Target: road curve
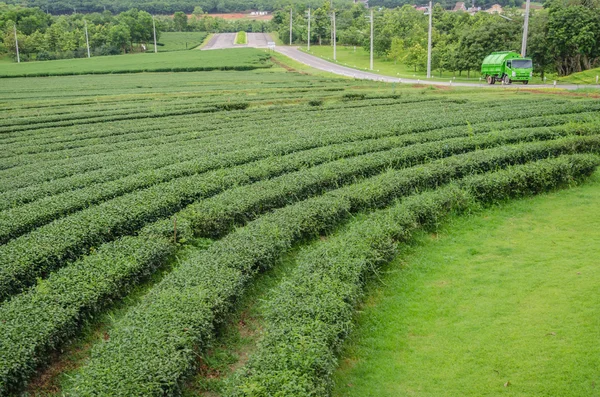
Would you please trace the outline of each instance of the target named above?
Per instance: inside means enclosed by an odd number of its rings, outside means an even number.
[[[317,69],[348,77],[394,83],[421,84],[443,86],[474,87],[495,89],[504,88],[524,88],[524,87],[537,89],[540,88],[552,88],[552,86],[546,85],[516,85],[504,86],[500,84],[496,85],[443,81],[433,81],[391,77],[363,71],[339,65],[301,51],[297,47],[279,46],[274,50],[284,55],[297,61]],[[560,85],[556,88],[571,90],[575,90],[583,88],[599,88],[598,86],[588,85]]]
[[[552,86],[546,85],[513,85],[505,86],[501,84],[494,85],[490,85],[483,83],[471,83],[418,79],[399,78],[372,73],[343,66],[306,53],[299,50],[298,47],[288,46],[276,46],[274,50],[290,58],[314,68],[340,75],[353,78],[395,83],[418,84],[445,86],[470,87],[495,89],[508,88],[523,88],[527,87],[529,89],[552,88]],[[273,41],[271,37],[265,33],[247,33],[247,44],[243,45],[234,45],[235,33],[222,33],[220,34],[215,34],[202,50],[251,47],[256,48],[267,48],[267,43]],[[575,90],[583,88],[600,88],[599,86],[589,85],[560,85],[556,88],[571,90]]]

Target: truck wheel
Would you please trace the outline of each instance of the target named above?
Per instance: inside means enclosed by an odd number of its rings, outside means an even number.
[[[524,80],[523,83],[523,85],[526,85],[530,82],[528,80]]]
[[[509,75],[505,75],[503,78],[503,81],[505,85],[509,85],[511,82],[509,77],[507,76]]]
[[[493,85],[495,83],[495,79],[492,76],[488,75],[486,79],[488,84]]]

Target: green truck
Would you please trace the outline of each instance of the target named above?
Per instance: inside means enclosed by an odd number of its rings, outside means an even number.
[[[532,77],[533,69],[532,60],[528,58],[522,58],[518,53],[510,51],[505,51],[501,52],[494,52],[486,57],[483,62],[481,69],[482,77],[485,78],[488,84],[494,84],[499,80],[505,84],[510,84],[513,82],[521,82],[524,84],[528,84]]]

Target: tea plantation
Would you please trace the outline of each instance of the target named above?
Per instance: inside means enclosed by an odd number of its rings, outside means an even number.
[[[85,328],[144,282],[147,288],[92,346],[55,395],[80,396],[171,396],[188,392],[188,381],[225,321],[260,275],[280,266],[282,256],[299,249],[295,266],[269,297],[259,347],[236,370],[222,396],[324,396],[330,394],[339,348],[352,327],[354,309],[364,296],[363,285],[417,230],[433,228],[451,214],[465,213],[475,208],[577,184],[593,173],[600,162],[600,102],[581,96],[564,96],[504,90],[485,91],[398,86],[300,73],[271,65],[261,53],[250,50],[238,59],[229,51],[223,66],[215,58],[206,63],[214,69],[255,69],[246,71],[88,75],[1,79],[0,95],[0,395],[37,392],[33,386],[41,371],[59,360],[65,344],[79,337]],[[207,249],[197,247],[199,239],[208,243]]]

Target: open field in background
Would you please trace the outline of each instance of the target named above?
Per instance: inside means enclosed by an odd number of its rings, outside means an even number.
[[[382,57],[374,56],[374,68],[373,72],[384,75],[402,78],[419,79],[426,79],[426,71],[420,70],[415,72],[413,68],[399,62],[395,64],[394,61]],[[337,46],[336,50],[337,54],[337,63],[341,65],[367,71],[370,66],[369,51],[359,46]],[[432,70],[433,80],[449,82],[451,80],[458,82],[479,82],[480,75],[480,71],[471,71],[470,78],[467,78],[467,72],[463,71],[461,77],[458,73],[448,72],[442,72],[441,78],[438,70]],[[311,44],[310,52],[308,52],[306,46],[302,46],[301,50],[329,61],[333,63],[333,47],[324,45],[320,46]],[[530,84],[544,84],[544,81],[538,77],[534,77]],[[545,84],[552,84],[552,79],[548,77]],[[516,83],[512,86],[521,86]],[[486,82],[481,80],[482,84]]]
[[[385,268],[368,288],[368,297],[357,314],[357,326],[345,348],[336,377],[335,396],[375,396],[388,397],[404,395],[425,396],[596,396],[600,351],[597,343],[600,317],[597,287],[600,282],[598,259],[600,255],[600,205],[600,174],[596,173],[589,183],[579,187],[499,206],[473,215],[453,219],[434,233],[420,235],[415,244],[402,250],[398,258]]]
[[[246,70],[270,67],[269,56],[265,51],[247,48],[249,49],[239,49],[235,52],[219,50],[213,52],[195,51],[181,51],[173,53],[129,54],[125,55],[49,61],[5,64],[0,62],[0,77],[20,77],[53,76],[87,74],[107,74],[153,72],[192,71],[227,70]]]
[[[203,43],[208,35],[208,32],[162,32],[157,47],[159,52],[180,51],[194,49]],[[153,44],[151,43],[147,51],[152,52],[154,51]]]
[[[493,203],[575,184],[592,173],[600,161],[600,103],[583,95],[562,95],[506,89],[497,91],[400,85],[338,78],[300,66],[277,54],[273,65],[264,63],[266,52],[240,49],[227,51],[159,53],[171,59],[210,59],[215,69],[239,64],[257,67],[247,71],[117,74],[3,79],[0,88],[0,319],[0,395],[23,390],[58,395],[198,395],[212,384],[219,395],[230,396],[329,394],[338,351],[352,325],[353,308],[363,297],[363,283],[419,230],[439,225],[451,213],[462,213]],[[210,358],[219,336],[228,335],[223,326],[246,339],[220,362],[222,372],[210,370]],[[250,332],[243,326],[245,307],[255,295],[265,306],[247,308],[253,318]],[[210,381],[224,376],[228,382]]]

